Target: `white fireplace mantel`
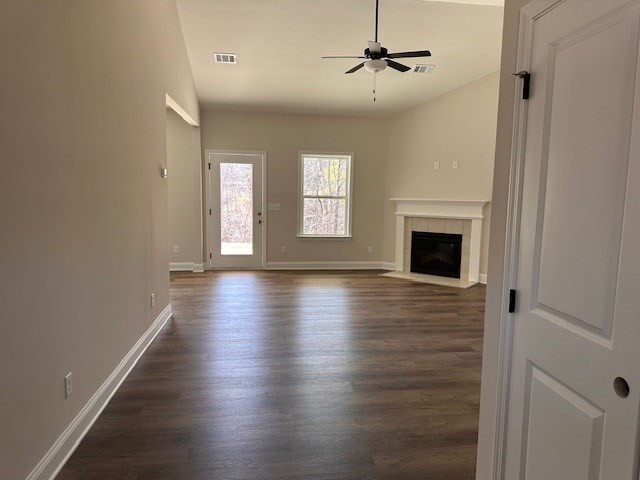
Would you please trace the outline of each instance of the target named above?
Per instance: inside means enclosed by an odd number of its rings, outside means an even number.
[[[405,218],[410,217],[448,218],[453,219],[471,220],[471,232],[469,266],[469,282],[478,282],[480,259],[483,213],[483,208],[489,202],[485,200],[454,200],[407,198],[391,198],[390,200],[396,203],[396,237],[395,270],[403,273],[404,265],[404,252]]]

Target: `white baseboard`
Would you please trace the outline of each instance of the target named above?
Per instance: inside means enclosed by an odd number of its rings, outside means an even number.
[[[337,262],[267,262],[266,269],[269,270],[378,270],[383,269],[383,262],[373,261],[360,261],[346,262],[339,261]]]
[[[26,480],[53,480],[69,458],[108,403],[149,345],[172,315],[170,303],[159,315],[152,324],[125,356],[114,370],[60,436],[53,445],[28,476]]]
[[[182,262],[170,262],[170,271],[187,271],[196,273],[200,273],[204,272],[204,263]]]
[[[483,274],[481,273],[478,278],[478,282],[482,284],[487,284],[487,274]]]
[[[171,262],[170,265],[170,271],[193,271],[194,267],[194,263],[192,262]]]
[[[391,271],[395,271],[395,262],[381,262],[381,268],[385,270]]]

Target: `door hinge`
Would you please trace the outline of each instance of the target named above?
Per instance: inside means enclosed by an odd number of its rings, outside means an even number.
[[[522,99],[527,100],[529,99],[530,89],[530,84],[531,74],[527,71],[524,70],[522,71],[511,75],[516,76],[523,79]]]
[[[210,208],[209,210],[209,215],[213,214],[212,213],[212,211]]]
[[[511,289],[509,293],[509,304],[508,311],[509,313],[513,313],[515,312],[516,302],[516,291],[515,289]]]
[[[210,253],[209,256],[210,259],[212,259],[212,253]]]
[[[209,162],[208,165],[208,169],[211,170],[211,162]]]

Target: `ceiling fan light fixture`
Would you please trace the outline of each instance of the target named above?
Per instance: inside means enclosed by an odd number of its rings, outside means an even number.
[[[377,73],[385,69],[388,65],[386,60],[378,59],[372,59],[364,62],[364,68],[368,71],[372,73]]]

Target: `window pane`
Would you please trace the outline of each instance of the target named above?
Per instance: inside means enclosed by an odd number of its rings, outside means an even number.
[[[344,158],[318,157],[306,156],[303,159],[303,194],[317,196],[346,196],[347,186],[347,171],[348,159]]]
[[[251,164],[229,163],[220,163],[220,170],[221,244],[221,255],[253,255],[253,169]]]
[[[305,198],[304,203],[303,234],[310,235],[346,235],[345,223],[346,215],[346,201],[343,199],[325,199]]]

